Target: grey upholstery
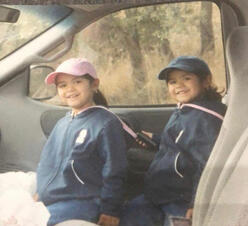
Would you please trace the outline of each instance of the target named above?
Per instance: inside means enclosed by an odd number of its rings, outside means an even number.
[[[62,110],[49,110],[42,113],[40,120],[42,130],[44,133],[46,137],[48,137],[52,130],[55,125],[60,118],[64,117],[66,113],[69,110],[64,109]]]
[[[248,178],[247,174],[248,168],[247,162],[248,156],[248,127],[239,140],[237,144],[230,155],[225,165],[225,168],[220,175],[219,182],[216,187],[212,200],[214,205],[209,209],[207,217],[203,225],[214,226],[220,225],[237,226],[244,226],[248,225]]]
[[[229,95],[228,108],[221,131],[203,174],[200,181],[195,202],[193,221],[193,226],[216,226],[223,225],[234,226],[241,225],[243,226],[248,225],[247,216],[247,204],[246,200],[248,196],[248,165],[245,161],[247,162],[248,148],[246,147],[248,143],[248,130],[245,129],[248,125],[248,105],[246,102],[248,98],[248,48],[247,44],[248,36],[248,27],[237,27],[231,34],[228,39],[226,47],[228,65],[231,77],[231,83]],[[242,221],[242,224],[237,223]]]

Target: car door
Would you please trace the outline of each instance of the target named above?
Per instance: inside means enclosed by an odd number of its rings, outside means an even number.
[[[224,91],[226,87],[226,78],[222,40],[220,12],[218,6],[213,3],[208,3],[204,6],[201,2],[163,4],[159,5],[137,3],[120,5],[106,5],[36,6],[12,6],[20,10],[19,22],[24,25],[5,26],[5,41],[1,46],[5,47],[0,64],[1,68],[0,85],[1,139],[0,146],[1,154],[0,169],[2,173],[10,170],[35,171],[37,166],[42,148],[54,125],[69,109],[61,103],[57,96],[55,87],[46,87],[43,82],[46,75],[65,59],[72,57],[86,57],[96,66],[101,82],[100,88],[107,97],[111,110],[118,115],[137,131],[144,130],[154,133],[161,133],[172,112],[176,107],[176,103],[169,97],[165,81],[158,81],[157,75],[161,69],[167,65],[172,58],[181,55],[197,55],[203,58],[209,63],[218,87]],[[128,154],[130,163],[129,188],[129,197],[142,190],[142,179],[155,153],[133,145]],[[200,22],[214,28],[213,36],[206,43],[214,43],[215,48],[210,49],[204,48],[204,41],[201,35],[211,30],[208,26],[203,32],[199,28]],[[201,10],[207,11],[208,7],[212,10],[214,21],[212,25],[205,21]],[[37,25],[38,30],[31,37],[26,37],[26,29],[30,29],[34,19],[29,17],[35,17],[35,21],[40,21]],[[8,48],[8,36],[13,37],[13,32],[19,35],[13,38],[12,49]],[[21,40],[20,44],[17,40]]]

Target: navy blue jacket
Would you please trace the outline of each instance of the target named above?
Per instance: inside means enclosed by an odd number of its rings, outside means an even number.
[[[40,199],[46,205],[65,200],[99,198],[101,202],[100,207],[100,212],[112,216],[118,216],[123,199],[123,183],[126,176],[127,165],[126,152],[126,146],[123,129],[119,120],[116,116],[104,109],[94,107],[86,110],[73,117],[68,113],[64,118],[60,119],[54,128],[42,152],[40,162],[37,171],[37,191]]]
[[[179,200],[183,200],[189,203],[189,207],[193,206],[194,199],[198,183],[202,172],[210,154],[219,132],[226,109],[226,106],[219,102],[201,100],[203,101],[192,102],[193,106],[182,105],[177,108],[171,116],[169,121],[165,127],[160,139],[160,143],[159,150],[156,154],[145,177],[145,197],[155,204],[165,204]],[[204,107],[204,110],[197,108],[199,107]]]

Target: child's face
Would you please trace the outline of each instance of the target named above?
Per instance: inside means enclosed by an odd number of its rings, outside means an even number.
[[[178,102],[183,103],[187,103],[195,99],[200,96],[203,92],[206,86],[205,82],[200,80],[197,75],[183,71],[177,70],[173,70],[169,75],[167,82],[168,86],[169,93],[173,99],[174,99]]]
[[[94,93],[97,89],[99,84],[99,80],[94,80],[91,84],[90,81],[82,76],[80,77],[67,74],[59,74],[56,79],[56,83],[58,94],[62,101],[66,104],[71,107],[73,112],[76,113],[82,110],[87,107],[94,105],[93,98]]]

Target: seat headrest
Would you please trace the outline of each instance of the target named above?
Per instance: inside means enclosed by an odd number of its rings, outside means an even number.
[[[231,75],[237,76],[248,77],[248,76],[244,76],[244,73],[248,71],[247,69],[248,67],[247,61],[248,57],[248,41],[247,43],[248,37],[248,26],[241,26],[234,29],[229,36],[227,40],[226,46],[226,50],[228,63],[229,70]]]

